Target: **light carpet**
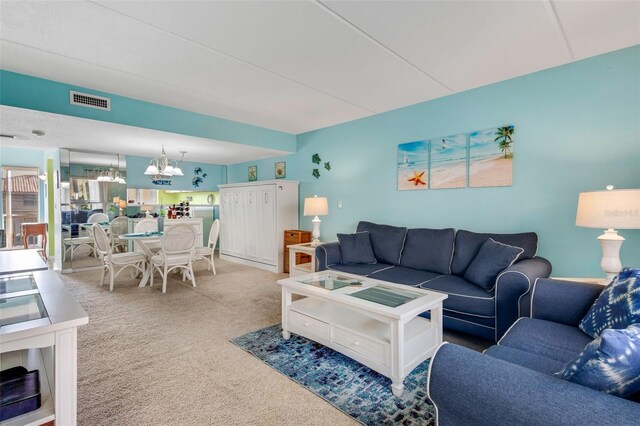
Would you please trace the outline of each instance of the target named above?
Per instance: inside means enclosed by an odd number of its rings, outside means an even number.
[[[137,288],[137,282],[125,272],[117,278],[114,291],[110,293],[107,285],[99,287],[99,271],[61,275],[63,282],[89,315],[90,323],[78,330],[78,424],[83,425],[302,425],[352,425],[357,423],[322,399],[289,379],[231,343],[230,339],[280,322],[280,288],[275,281],[284,276],[216,259],[217,276],[211,275],[202,262],[196,268],[197,289],[181,281],[178,274],[170,277],[166,294],[161,294],[160,286]],[[446,340],[467,343],[452,336]],[[487,345],[475,343],[471,346],[480,349]]]

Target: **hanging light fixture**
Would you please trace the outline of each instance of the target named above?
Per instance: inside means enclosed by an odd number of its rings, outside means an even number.
[[[108,170],[100,170],[96,181],[101,182],[109,182],[122,184],[126,184],[126,180],[125,180],[120,172],[111,168]]]
[[[174,160],[170,160],[167,156],[163,146],[161,156],[151,159],[149,165],[145,171],[144,174],[151,177],[153,183],[159,185],[171,185],[171,177],[176,176],[185,176],[181,169],[182,162],[187,151],[180,151],[181,155],[180,161]]]

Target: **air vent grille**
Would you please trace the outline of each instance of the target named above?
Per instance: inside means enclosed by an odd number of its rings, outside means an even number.
[[[70,104],[75,105],[93,108],[108,111],[110,111],[110,100],[109,98],[93,95],[88,94],[75,91],[70,91]]]

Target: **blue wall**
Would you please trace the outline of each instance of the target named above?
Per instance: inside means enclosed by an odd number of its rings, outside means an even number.
[[[291,134],[196,113],[84,88],[6,71],[0,69],[0,104],[5,105],[121,124],[219,140],[270,148],[295,153],[296,137]],[[111,112],[69,104],[69,90],[78,90],[83,92],[111,98]]]
[[[608,183],[620,188],[639,188],[640,182],[640,46],[616,52],[461,93],[298,136],[298,152],[292,155],[228,167],[228,182],[247,181],[247,166],[257,164],[259,180],[272,179],[275,161],[287,161],[287,178],[301,181],[300,199],[315,194],[329,197],[330,215],[322,219],[322,240],[335,240],[336,232],[353,232],[359,219],[413,227],[452,227],[477,231],[500,232],[536,231],[540,236],[539,254],[552,260],[555,276],[604,276],[599,267],[601,252],[596,238],[602,230],[575,227],[576,206],[579,192],[603,189]],[[505,125],[515,124],[514,178],[512,187],[415,191],[396,191],[396,150],[399,143]],[[620,233],[627,239],[621,254],[623,264],[640,266],[640,230],[624,230]],[[312,176],[311,156],[315,153],[332,164],[332,171],[321,170],[322,176],[317,180]],[[301,217],[301,228],[311,229],[310,218]],[[338,200],[343,201],[343,209],[337,209]]]
[[[224,183],[224,174],[226,166],[202,163],[189,162],[185,161],[182,164],[182,170],[185,176],[176,176],[172,178],[172,185],[168,186],[153,185],[149,176],[143,174],[149,164],[151,157],[126,156],[127,175],[126,179],[128,188],[147,189],[191,190],[204,191],[218,191],[218,185]],[[195,176],[194,169],[199,166],[207,175],[202,184],[196,189],[192,184],[192,180]]]

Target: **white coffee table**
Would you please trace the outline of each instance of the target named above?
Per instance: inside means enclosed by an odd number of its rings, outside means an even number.
[[[331,348],[367,366],[392,380],[392,391],[395,396],[401,396],[403,392],[403,380],[416,367],[431,356],[442,342],[442,302],[447,298],[446,294],[365,278],[355,275],[330,271],[324,271],[278,280],[282,288],[282,317],[283,337],[289,340],[291,332],[300,335]],[[425,311],[430,311],[431,320],[418,316]],[[292,294],[307,296],[292,302]],[[361,282],[361,287],[351,286],[355,282]]]

